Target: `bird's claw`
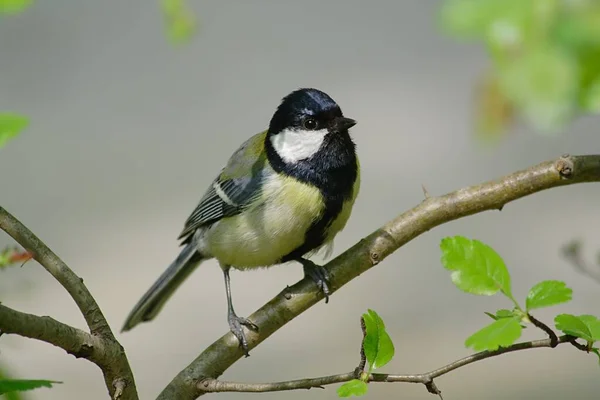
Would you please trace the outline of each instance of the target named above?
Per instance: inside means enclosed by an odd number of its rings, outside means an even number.
[[[229,326],[231,331],[238,340],[239,344],[243,351],[246,357],[249,357],[248,344],[246,336],[243,330],[243,326],[247,327],[250,330],[254,331],[258,331],[258,326],[246,318],[240,317],[232,313],[228,318]]]
[[[323,266],[315,264],[314,262],[307,260],[303,260],[303,265],[304,273],[306,277],[310,277],[317,285],[323,293],[325,298],[325,303],[328,303],[330,291],[328,285],[329,277],[329,273]]]

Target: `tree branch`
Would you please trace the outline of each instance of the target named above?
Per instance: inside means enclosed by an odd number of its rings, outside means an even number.
[[[396,250],[416,237],[441,224],[488,210],[501,210],[507,203],[546,189],[579,183],[600,181],[600,155],[574,156],[566,155],[556,160],[545,162],[502,178],[466,188],[438,197],[429,196],[421,204],[407,211],[360,241],[326,265],[331,276],[330,291],[334,292],[350,281],[379,263]],[[243,355],[234,336],[228,332],[207,348],[172,380],[157,398],[161,400],[173,399],[184,400],[194,399],[206,393],[197,383],[208,378],[216,379]],[[322,295],[310,279],[304,279],[285,289],[249,317],[259,328],[259,332],[247,332],[249,348],[255,347],[279,329],[322,299]]]
[[[317,388],[327,385],[346,382],[357,378],[355,371],[340,374],[321,377],[270,383],[246,383],[222,381],[211,378],[204,379],[198,383],[199,389],[205,392],[270,392]],[[420,374],[403,375],[376,373],[369,375],[368,382],[388,382],[419,383],[427,386],[432,384],[434,379],[472,363],[512,352],[536,348],[554,348],[551,338],[518,343],[505,348],[500,348],[495,351],[485,351],[476,353],[429,372]],[[558,338],[558,344],[571,343],[572,337],[566,335]]]
[[[105,318],[96,302],[81,279],[54,253],[35,235],[5,209],[0,206],[0,228],[10,235],[13,239],[26,249],[67,291],[73,299],[84,317],[87,324],[92,334],[109,338],[114,339],[114,336]]]
[[[54,345],[63,349],[68,353],[73,355],[77,358],[85,358],[100,366],[107,360],[107,355],[110,351],[105,345],[105,341],[98,337],[60,322],[50,317],[46,316],[42,317],[17,311],[4,305],[0,304],[0,330],[5,334],[17,334],[21,336],[46,342]]]
[[[81,279],[54,253],[36,236],[18,220],[0,206],[0,227],[29,252],[69,293],[79,308],[90,330],[91,334],[61,323],[49,317],[43,317],[22,313],[0,305],[0,330],[4,333],[13,333],[47,342],[60,347],[77,357],[83,357],[93,362],[101,368],[111,398],[125,400],[138,400],[133,374],[123,348],[116,339],[98,305]]]

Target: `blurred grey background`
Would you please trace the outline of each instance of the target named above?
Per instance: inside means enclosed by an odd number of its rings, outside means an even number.
[[[30,115],[33,125],[0,153],[1,204],[34,231],[83,278],[117,332],[132,306],[178,252],[177,236],[185,220],[220,167],[243,140],[266,127],[282,96],[299,87],[312,86],[327,91],[358,124],[352,131],[362,162],[363,187],[348,227],[336,240],[334,255],[422,199],[421,183],[434,195],[496,177],[566,153],[591,153],[600,151],[596,120],[579,119],[563,134],[546,138],[521,128],[495,147],[480,146],[472,138],[473,85],[486,66],[486,56],[478,45],[456,43],[442,34],[435,23],[439,1],[216,1],[190,1],[200,19],[200,33],[190,44],[176,49],[165,40],[158,2],[139,1],[56,0],[40,2],[22,15],[0,19],[0,108]],[[385,320],[396,345],[396,356],[384,371],[419,374],[471,353],[462,345],[466,337],[490,321],[482,312],[510,305],[503,297],[479,298],[457,291],[440,263],[439,240],[446,235],[460,234],[486,241],[504,257],[511,272],[516,296],[523,299],[531,285],[543,279],[563,279],[575,289],[572,303],[537,314],[549,324],[556,312],[598,313],[600,285],[575,272],[561,256],[559,247],[576,236],[586,241],[585,256],[592,258],[600,245],[598,238],[600,185],[581,185],[544,192],[508,205],[502,212],[489,212],[454,222],[426,233],[338,292],[326,306],[323,301],[276,333],[228,371],[222,378],[243,381],[276,381],[348,371],[356,367],[360,340],[359,317],[368,307],[377,310]],[[117,337],[127,350],[142,399],[151,399],[203,349],[227,331],[225,294],[220,270],[210,261],[191,277],[154,322]],[[508,355],[460,369],[436,381],[447,399],[591,399],[600,391],[598,360],[565,346],[554,350],[534,350]],[[14,376],[65,381],[52,390],[43,389],[28,393],[28,399],[106,399],[100,370],[49,345],[10,336],[0,338],[0,361]],[[51,316],[84,329],[85,323],[65,291],[35,262],[0,272],[0,301],[21,311]],[[266,270],[232,274],[235,305],[240,315],[247,315],[303,275],[299,266],[291,264]],[[368,399],[432,399],[421,385],[372,385]],[[335,385],[328,389],[256,395],[218,394],[218,399],[336,399]],[[524,339],[543,338],[539,331],[526,330]],[[0,236],[0,247],[12,243],[6,235]]]

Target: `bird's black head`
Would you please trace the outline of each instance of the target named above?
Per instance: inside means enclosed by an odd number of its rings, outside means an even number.
[[[338,104],[327,94],[319,90],[311,88],[303,88],[295,91],[283,98],[281,103],[270,121],[269,130],[269,134],[276,134],[286,129],[301,130],[309,132],[327,129],[333,132],[346,130],[356,124],[355,121],[344,117]]]
[[[284,98],[271,120],[267,137],[268,147],[284,162],[288,164],[295,164],[303,160],[313,159],[318,153],[330,157],[337,157],[338,149],[343,150],[354,151],[354,145],[347,130],[355,125],[356,121],[344,117],[338,104],[327,94],[316,89],[306,88],[294,91]]]

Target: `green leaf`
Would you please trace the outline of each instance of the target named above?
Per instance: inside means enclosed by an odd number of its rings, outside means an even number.
[[[454,284],[460,289],[468,293],[479,295],[493,295],[500,291],[512,299],[510,275],[501,257],[489,246],[479,241],[459,236],[444,238],[441,242],[442,257],[441,261],[445,268],[452,271],[451,277]]]
[[[0,0],[0,14],[4,13],[5,14],[15,14],[19,13],[23,11],[33,4],[33,0]]]
[[[28,126],[29,122],[27,118],[23,116],[11,113],[0,113],[0,148],[2,148],[6,143],[8,141],[16,136],[24,129]]]
[[[361,396],[367,393],[368,389],[368,385],[361,380],[355,379],[345,383],[337,389],[337,393],[339,397]]]
[[[512,310],[504,309],[499,309],[498,311],[497,309],[496,316],[498,318],[507,318],[512,317],[515,315],[513,311]]]
[[[598,356],[599,362],[600,365],[600,349],[596,348],[592,348],[590,351]]]
[[[590,315],[583,315],[577,316],[570,314],[561,314],[555,317],[555,325],[558,330],[560,330],[566,334],[583,339],[590,343],[600,340],[600,321],[597,317]]]
[[[189,41],[196,31],[197,27],[197,22],[194,14],[187,5],[185,0],[162,0],[161,3],[166,30],[166,34],[173,44],[179,44]]]
[[[366,328],[366,334],[364,339],[363,348],[367,359],[370,365],[370,370],[383,367],[386,364],[393,358],[395,350],[391,339],[388,333],[386,332],[384,323],[380,316],[373,310],[369,309],[367,313],[362,315]]]
[[[560,19],[557,20],[554,29],[554,37],[559,45],[576,50],[593,50],[591,48],[600,44],[600,8],[597,3],[588,2],[593,7],[582,7],[575,13],[566,13],[562,14]]]
[[[489,2],[477,0],[446,0],[442,3],[440,16],[442,25],[445,29],[454,34],[459,36],[470,37],[481,36],[493,20],[494,16],[494,10],[490,6]]]
[[[61,382],[46,380],[28,380],[6,379],[0,379],[0,394],[11,392],[31,390],[44,387],[51,388],[53,384],[59,384],[63,382]]]
[[[570,301],[572,298],[572,289],[567,287],[565,282],[553,280],[548,280],[540,282],[532,287],[530,290],[526,300],[526,306],[527,310],[539,309],[540,308],[547,307]]]
[[[593,341],[600,341],[600,320],[596,317],[592,315],[581,315],[580,314],[579,319],[585,323],[589,330]]]
[[[550,46],[543,46],[523,53],[520,57],[514,58],[500,71],[499,81],[504,92],[507,96],[520,110],[528,120],[541,130],[551,132],[569,122],[575,112],[578,99],[579,83],[579,70],[577,62],[565,52],[556,47]]]
[[[504,318],[510,318],[515,317],[515,315],[514,311],[506,309],[498,309],[495,314],[489,313],[490,312],[485,312],[485,314],[489,316],[493,319],[496,320]]]
[[[529,38],[532,25],[540,19],[539,7],[535,7],[534,1],[511,0],[445,0],[441,8],[441,22],[443,27],[452,34],[459,37],[485,39],[496,45],[516,47]],[[547,5],[549,1],[543,0]]]
[[[490,1],[484,0],[445,0],[442,5],[440,14],[442,26],[448,31],[457,36],[462,37],[475,37],[482,38],[492,29],[495,23],[512,19],[511,16],[522,13],[524,9],[528,8],[522,0],[506,0],[498,1],[494,0]]]
[[[475,351],[490,350],[496,350],[500,347],[506,347],[512,345],[521,335],[522,329],[518,318],[500,318],[472,335],[465,341],[465,346],[473,348]]]
[[[584,91],[582,101],[582,106],[585,111],[596,114],[600,113],[600,78],[597,78],[589,84],[589,87]]]
[[[2,398],[4,400],[23,400],[22,396],[21,396],[20,392],[11,392],[4,394]],[[8,380],[10,378],[5,372],[2,365],[0,365],[0,381],[4,380]]]

